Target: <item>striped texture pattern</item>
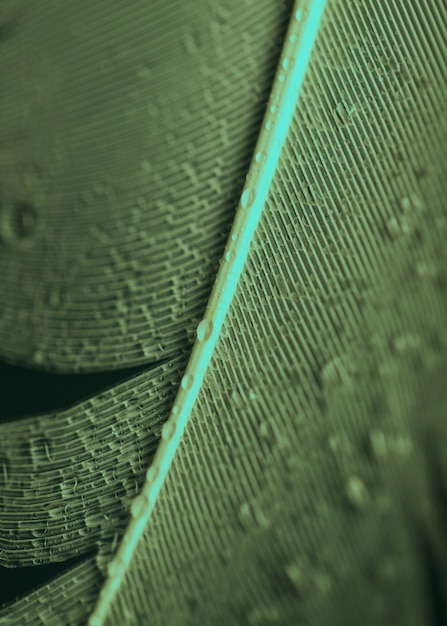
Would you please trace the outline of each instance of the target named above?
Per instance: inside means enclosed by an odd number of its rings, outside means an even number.
[[[447,371],[446,173],[447,119],[447,10],[443,0],[332,1],[328,3],[293,122],[249,256],[185,435],[142,541],[107,618],[107,626],[127,624],[224,625],[438,626],[427,574],[426,552],[429,548],[440,561],[446,586],[447,554],[443,504],[447,493],[445,382]],[[160,313],[175,302],[185,304],[183,315],[162,320],[160,352],[149,320],[115,336],[104,315],[94,322],[101,298],[91,296],[86,322],[75,306],[63,308],[57,325],[45,304],[40,310],[47,321],[32,332],[41,366],[59,369],[113,369],[122,355],[129,365],[141,362],[129,343],[132,332],[151,346],[145,361],[168,354],[164,363],[70,410],[1,426],[0,442],[3,465],[2,564],[14,565],[86,554],[86,559],[51,583],[0,612],[0,624],[84,624],[94,604],[109,559],[126,524],[133,495],[155,450],[159,425],[167,418],[188,354],[191,336],[181,343],[187,324],[199,321],[232,217],[230,208],[249,162],[291,4],[238,2],[208,6],[216,25],[237,21],[222,39],[235,56],[222,57],[204,84],[220,85],[224,108],[232,122],[225,126],[234,160],[224,167],[231,188],[225,204],[207,202],[207,213],[189,203],[196,191],[180,177],[178,191],[189,211],[204,228],[190,232],[190,245],[201,252],[163,266],[155,264],[185,236],[178,207],[174,222],[145,250],[157,250],[141,297],[145,303],[172,274],[187,291],[179,297],[159,296]],[[4,219],[5,262],[18,273],[2,285],[5,338],[10,316],[20,310],[25,329],[27,307],[45,283],[40,241],[61,243],[65,214],[56,205],[48,225],[60,222],[58,236],[26,235],[13,245],[11,221]],[[169,142],[161,143],[160,176],[151,178],[151,197],[170,191]],[[127,131],[121,143],[129,147],[129,171],[114,183],[130,185],[120,198],[141,196],[130,161],[141,159]],[[105,254],[131,240],[125,216],[108,221],[94,210],[103,231],[114,228],[121,245],[103,242]],[[77,344],[88,326],[100,337],[113,337],[113,350],[96,350],[93,358]],[[84,267],[110,267],[106,293],[118,293],[120,276],[133,277],[130,268],[100,261]],[[35,362],[19,336],[1,340],[7,358]],[[262,97],[240,109],[231,94],[240,94],[245,76]],[[199,120],[207,88],[190,79],[187,86]],[[196,128],[193,140],[208,145],[216,159],[223,154],[216,137]],[[200,297],[194,295],[193,279],[205,256],[210,264]],[[152,205],[145,212],[149,230],[171,210]],[[79,488],[60,488],[79,462]],[[61,264],[71,248],[81,254],[74,241],[52,252]],[[203,180],[214,180],[212,157],[203,160]],[[70,504],[69,510],[52,517],[45,504],[50,500],[55,509]],[[33,25],[38,33],[45,11],[36,6]],[[19,278],[34,268],[33,289]],[[100,256],[100,247],[83,235],[80,239]],[[86,165],[72,175],[96,178]],[[136,292],[127,305],[136,313],[140,306]],[[10,190],[14,189],[17,163],[11,163]],[[30,217],[19,222],[22,232],[34,224]],[[168,26],[150,24],[156,38]],[[87,224],[88,205],[75,214]],[[134,106],[147,106],[147,96],[139,95]],[[185,38],[192,51],[201,37]],[[267,45],[275,26],[277,48]],[[119,485],[107,484],[115,467]],[[111,151],[105,170],[113,176]],[[138,246],[129,243],[128,253],[137,256]],[[194,58],[209,63],[202,49]],[[41,536],[49,520],[48,542]],[[181,79],[172,69],[172,85]],[[67,351],[57,348],[63,336]],[[135,8],[135,25],[142,21]]]

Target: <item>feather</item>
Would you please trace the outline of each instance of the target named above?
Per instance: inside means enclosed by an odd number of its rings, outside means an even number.
[[[214,258],[223,258],[206,310],[201,294],[185,315],[166,322],[159,334],[163,352],[149,349],[147,362],[164,354],[164,362],[64,411],[2,424],[0,445],[3,462],[1,544],[3,565],[13,566],[85,556],[61,576],[0,612],[0,623],[9,624],[183,624],[438,624],[445,615],[447,567],[445,520],[447,427],[445,417],[445,376],[447,372],[445,211],[447,124],[446,8],[444,2],[358,0],[348,3],[331,0],[318,18],[319,1],[277,10],[277,34],[286,51],[298,19],[319,25],[306,73],[290,109],[292,116],[271,169],[263,155],[273,150],[269,112],[281,90],[282,74],[293,71],[289,52],[283,52],[263,122],[244,189],[240,190],[242,212],[259,203],[257,218],[242,250],[231,242],[243,224],[238,212],[226,246],[212,244]],[[64,360],[48,341],[57,326],[46,325],[39,331],[42,367],[88,369],[86,351]],[[246,3],[242,7],[258,29],[272,6]],[[4,356],[23,360],[25,342],[15,338],[5,343]],[[94,359],[93,369],[110,368],[119,361],[111,349],[107,357]],[[239,18],[220,5],[213,5],[221,26]],[[236,261],[232,292],[222,291],[222,278]],[[198,333],[193,349],[191,333],[182,341],[180,330],[186,319]],[[277,113],[280,126],[292,103],[279,99]],[[7,286],[4,301],[16,311],[20,301]],[[129,349],[125,353],[128,364],[140,362]],[[33,238],[23,237],[21,253]],[[160,311],[174,298],[159,301]],[[204,362],[202,345],[211,346]],[[154,346],[154,334],[143,339]],[[164,267],[169,277],[177,268]],[[153,491],[153,474],[160,480]]]

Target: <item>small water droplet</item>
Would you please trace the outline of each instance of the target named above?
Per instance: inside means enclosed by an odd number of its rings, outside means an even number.
[[[281,82],[283,82],[285,79],[285,75],[282,73],[281,72],[278,76],[278,80]]]
[[[165,423],[162,429],[162,438],[165,440],[171,439],[174,434],[176,427],[176,425],[174,421],[169,420],[169,421]]]
[[[238,239],[238,236],[235,232],[234,234],[232,234],[231,238],[234,242],[235,241]]]
[[[344,385],[348,385],[351,381],[347,366],[346,359],[339,356],[336,356],[324,366],[321,373],[322,382],[325,387],[333,388]]]
[[[228,250],[225,255],[225,259],[227,262],[231,262],[234,261],[236,255],[234,250]]]
[[[300,594],[304,592],[308,584],[308,577],[306,573],[306,568],[302,565],[298,563],[292,563],[287,565],[285,569],[287,575],[294,587]]]
[[[211,337],[213,330],[213,322],[207,319],[203,319],[199,324],[197,328],[197,337],[199,342],[207,341]]]
[[[27,203],[17,203],[13,204],[6,204],[0,205],[0,241],[7,243],[13,243],[28,238],[34,234],[37,222],[37,213],[34,207]]]
[[[246,209],[250,207],[253,203],[256,195],[254,190],[253,189],[249,187],[243,193],[241,199],[241,205],[243,209]]]
[[[388,446],[386,438],[384,432],[381,430],[372,430],[369,435],[369,442],[371,451],[374,458],[378,461],[383,461],[388,455]]]
[[[185,374],[182,379],[181,382],[181,388],[185,390],[188,390],[192,388],[194,380],[194,376],[191,374]]]
[[[300,22],[304,21],[308,16],[308,9],[306,8],[299,8],[295,13],[295,19]]]
[[[345,487],[345,491],[347,499],[354,509],[361,511],[365,510],[369,506],[371,498],[367,488],[361,479],[356,476],[351,476],[348,480]]]
[[[272,120],[268,120],[265,125],[266,130],[270,130],[272,129],[274,125],[274,121]]]
[[[157,479],[159,472],[159,467],[156,465],[151,465],[147,471],[146,476],[147,481],[149,482],[153,482]]]
[[[249,626],[273,626],[278,623],[284,623],[281,619],[281,612],[279,608],[271,605],[267,605],[254,608],[248,613],[247,618]]]
[[[351,442],[346,432],[342,431],[330,435],[328,440],[329,446],[333,453],[338,455],[343,454],[348,455],[352,453],[353,449]]]
[[[255,156],[255,161],[258,163],[264,163],[267,157],[267,153],[263,150],[259,151],[258,151]]]
[[[283,69],[287,71],[292,69],[294,65],[294,61],[291,57],[287,57],[283,59],[282,64]]]
[[[394,351],[401,356],[409,356],[418,352],[419,352],[422,346],[422,341],[419,335],[413,334],[407,334],[398,336],[394,339],[392,343]]]
[[[131,505],[131,513],[133,517],[140,517],[143,513],[147,506],[147,500],[143,497],[140,495],[134,499]]]

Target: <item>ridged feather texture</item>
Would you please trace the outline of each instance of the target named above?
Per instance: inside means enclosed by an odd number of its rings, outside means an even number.
[[[297,17],[292,3],[230,1],[204,4],[194,20],[180,3],[167,14],[157,2],[147,15],[146,3],[135,2],[133,8],[108,8],[110,25],[102,1],[65,11],[59,3],[23,4],[23,28],[36,47],[45,28],[55,33],[15,75],[5,73],[12,86],[0,95],[8,140],[0,156],[7,177],[2,181],[0,345],[4,358],[58,371],[102,370],[148,362],[148,370],[66,410],[0,425],[1,474],[0,565],[14,567],[86,557],[62,575],[0,611],[0,624],[86,624],[96,605],[106,607],[104,624],[240,625],[437,625],[447,597],[447,423],[445,415],[447,360],[447,175],[447,9],[443,0],[327,1],[289,129],[248,254],[185,429],[150,516],[113,597],[103,591],[130,520],[141,514],[135,503],[159,447],[162,425],[170,418],[211,288],[242,191],[257,142],[270,131],[261,125],[288,24]],[[66,57],[55,63],[65,41],[56,24],[105,42],[114,28],[123,33],[132,26],[132,42],[114,40],[114,66],[85,68],[89,45],[67,47]],[[0,63],[20,62],[20,26],[0,47]],[[439,564],[439,593],[434,602],[427,573],[427,549]],[[107,200],[73,200],[99,181],[114,194]],[[18,167],[32,144],[39,153],[40,173],[34,176]],[[13,106],[18,83],[29,79],[34,105]],[[37,67],[53,67],[52,94],[39,89]],[[158,88],[133,84],[122,65],[127,64]],[[22,121],[33,112],[39,122],[19,142]],[[128,88],[134,103],[125,108],[117,93]],[[44,133],[50,111],[57,111],[51,134]],[[143,131],[138,107],[148,108]],[[128,59],[130,48],[146,70]],[[22,204],[14,204],[18,189],[24,195]],[[312,11],[311,0],[298,8]],[[93,71],[105,71],[103,83]]]

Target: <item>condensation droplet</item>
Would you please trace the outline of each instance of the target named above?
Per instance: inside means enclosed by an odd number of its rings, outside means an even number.
[[[327,387],[335,387],[349,384],[350,380],[350,376],[346,364],[345,359],[339,356],[336,356],[323,367],[321,374],[323,385]]]
[[[241,205],[243,209],[246,209],[250,207],[253,203],[255,199],[255,191],[251,188],[247,188],[243,193],[241,199]]]
[[[329,446],[333,453],[338,455],[342,454],[347,455],[351,454],[353,449],[351,442],[346,432],[342,431],[330,435],[328,440]]]
[[[227,262],[231,262],[234,261],[236,255],[234,250],[228,250],[225,255],[225,259]]]
[[[188,390],[192,388],[194,380],[194,376],[191,374],[185,374],[182,379],[181,382],[181,388],[185,390]]]
[[[162,438],[165,440],[171,439],[174,434],[176,427],[176,423],[170,420],[169,421],[165,423],[162,429]]]
[[[235,241],[238,239],[238,236],[235,232],[234,234],[232,234],[231,238],[234,242]]]
[[[295,19],[300,22],[304,21],[307,18],[308,14],[308,9],[306,8],[299,8],[295,13]]]
[[[388,455],[388,446],[386,438],[384,432],[381,430],[372,430],[369,435],[369,443],[372,454],[374,458],[378,461],[383,461]]]
[[[422,340],[418,335],[414,334],[408,334],[406,335],[401,335],[395,338],[392,343],[394,351],[398,354],[402,356],[408,356],[412,354],[416,353],[421,350],[422,344]]]
[[[345,489],[346,496],[349,502],[356,510],[363,511],[369,506],[370,502],[370,495],[367,488],[363,482],[359,477],[355,476],[351,476],[348,480],[346,484]]]
[[[213,322],[207,319],[203,319],[199,324],[197,328],[197,335],[198,341],[202,342],[206,341],[211,337],[213,330]]]
[[[147,506],[147,500],[140,495],[136,498],[133,501],[131,505],[131,513],[133,517],[140,517],[144,511]]]
[[[147,481],[149,482],[153,482],[157,479],[159,472],[159,467],[156,465],[151,465],[147,471],[146,476]]]
[[[37,222],[37,212],[30,204],[24,203],[18,203],[14,204],[8,204],[0,205],[0,241],[7,243],[13,243],[30,237],[34,233]]]
[[[282,64],[283,69],[287,71],[292,69],[294,65],[294,61],[292,58],[288,57],[287,57],[283,59]]]
[[[264,163],[267,157],[267,153],[265,151],[261,150],[262,151],[258,151],[255,156],[255,161],[258,163]]]

